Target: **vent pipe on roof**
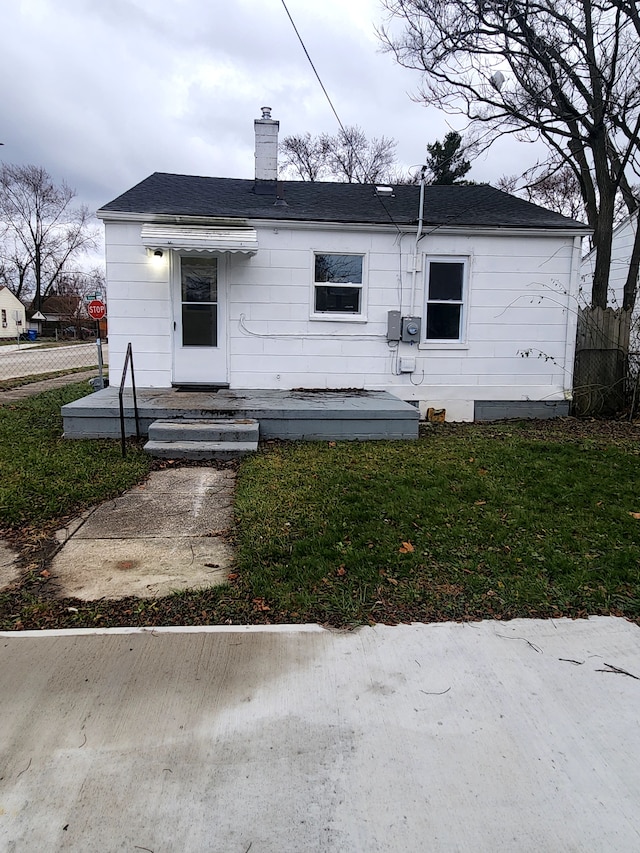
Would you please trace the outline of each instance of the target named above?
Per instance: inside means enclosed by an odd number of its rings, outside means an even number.
[[[257,181],[276,181],[278,169],[278,138],[279,122],[271,119],[271,107],[261,107],[262,118],[254,121],[255,137],[255,177]]]

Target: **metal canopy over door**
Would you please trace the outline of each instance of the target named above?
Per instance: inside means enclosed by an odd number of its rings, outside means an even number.
[[[226,294],[224,270],[225,260],[214,256],[183,256],[175,257],[173,293],[173,383],[178,384],[226,384],[228,379],[226,335]]]

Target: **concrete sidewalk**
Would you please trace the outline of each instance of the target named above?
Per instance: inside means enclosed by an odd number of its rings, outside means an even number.
[[[18,386],[10,390],[4,391],[0,391],[0,405],[7,403],[14,403],[37,395],[46,391],[53,390],[80,382],[87,382],[98,375],[97,367],[85,371],[37,381]]]
[[[363,628],[353,633],[330,632],[316,627],[231,628],[4,634],[0,636],[0,849],[14,853],[117,851],[260,853],[415,851],[636,851],[640,849],[640,635],[637,627],[621,619],[602,617],[582,620],[492,622]]]
[[[179,590],[204,588],[225,582],[235,556],[228,536],[232,521],[232,509],[236,472],[231,468],[202,467],[167,468],[152,472],[146,480],[115,499],[98,504],[73,520],[57,533],[60,549],[50,562],[51,586],[59,597],[73,597],[88,601],[104,598],[119,599],[130,596],[145,598],[167,595]],[[0,539],[0,590],[20,581],[19,556]]]
[[[167,595],[178,590],[202,588],[225,582],[233,559],[233,549],[227,538],[232,521],[232,505],[235,482],[235,470],[204,467],[183,467],[152,472],[146,480],[117,498],[97,505],[58,533],[63,547],[51,562],[51,573],[59,595],[87,600],[133,596],[144,598]]]

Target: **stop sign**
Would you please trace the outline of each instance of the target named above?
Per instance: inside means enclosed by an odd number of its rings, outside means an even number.
[[[100,300],[95,299],[88,303],[87,310],[89,316],[93,319],[97,321],[101,320],[106,314],[106,308],[104,303]]]

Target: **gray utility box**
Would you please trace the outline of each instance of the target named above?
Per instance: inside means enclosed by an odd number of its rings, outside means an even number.
[[[401,340],[404,342],[415,343],[419,343],[421,331],[421,317],[414,317],[408,316],[402,318],[401,325]]]
[[[388,310],[387,342],[396,342],[400,341],[401,333],[401,318],[400,311],[396,310]]]

